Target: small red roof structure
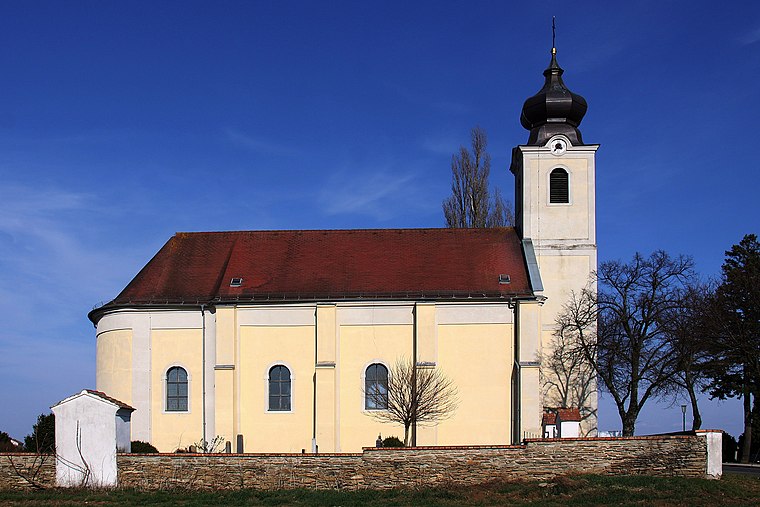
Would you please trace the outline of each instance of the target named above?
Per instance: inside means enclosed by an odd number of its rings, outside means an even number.
[[[546,412],[543,414],[542,423],[544,425],[556,425],[556,413],[552,412]]]
[[[102,399],[110,402],[116,405],[121,409],[124,409],[132,411],[136,410],[136,409],[125,403],[121,401],[111,397],[100,391],[90,389],[86,389],[85,391]]]
[[[361,299],[433,299],[438,300],[487,299],[504,299],[533,296],[520,239],[514,228],[466,229],[393,229],[256,231],[178,233],[173,236],[114,300],[89,314],[94,323],[103,311],[116,307],[154,305],[190,305],[231,302],[280,302]]]
[[[117,406],[120,410],[122,409],[130,411],[135,411],[136,409],[121,401],[111,397],[100,391],[89,389],[85,389],[80,392],[68,397],[52,406],[52,408],[81,396],[91,395],[101,399],[113,405]]]
[[[578,408],[558,408],[557,411],[557,415],[562,422],[579,422],[582,420],[580,412]]]

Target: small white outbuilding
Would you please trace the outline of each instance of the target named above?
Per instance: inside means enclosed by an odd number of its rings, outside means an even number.
[[[542,418],[542,430],[543,438],[553,439],[554,438],[576,438],[580,436],[580,425],[582,417],[578,408],[546,408]]]
[[[115,486],[117,481],[116,452],[131,452],[130,429],[131,414],[134,408],[99,391],[85,389],[78,393],[65,399],[50,408],[55,416],[56,460],[56,481],[58,486],[68,487],[77,486]]]

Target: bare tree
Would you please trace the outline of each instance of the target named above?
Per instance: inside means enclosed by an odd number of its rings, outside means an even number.
[[[709,333],[707,320],[712,312],[711,307],[715,289],[711,284],[697,282],[687,286],[680,292],[680,303],[665,313],[661,323],[675,359],[675,367],[671,381],[673,395],[685,393],[690,402],[692,414],[692,430],[701,429],[702,420],[698,402],[697,392],[705,387],[707,382],[705,367],[709,358],[707,343]]]
[[[369,412],[371,416],[381,421],[399,423],[404,425],[404,446],[409,445],[410,428],[417,425],[433,425],[452,416],[458,404],[457,397],[457,390],[450,379],[443,374],[439,369],[426,366],[418,367],[412,359],[399,358],[391,369],[388,376],[387,409]],[[368,394],[372,396],[378,396],[373,392]]]
[[[693,277],[693,261],[687,256],[671,257],[663,251],[656,251],[647,258],[637,253],[631,262],[610,261],[602,263],[596,277],[599,287],[598,293],[590,289],[574,294],[564,308],[558,322],[577,337],[578,350],[594,368],[604,388],[612,397],[621,419],[624,436],[633,436],[638,416],[644,404],[651,398],[666,394],[677,369],[677,360],[666,334],[663,323],[670,312],[681,304],[680,291]]]
[[[479,127],[475,127],[471,132],[472,153],[462,145],[457,154],[452,155],[452,195],[443,201],[443,210],[448,228],[465,228],[500,227],[514,225],[514,216],[511,206],[503,200],[497,188],[492,195],[489,191],[490,155],[486,152],[487,140],[486,133]]]
[[[594,398],[596,394],[596,373],[593,366],[586,358],[579,347],[580,341],[578,323],[571,323],[564,320],[559,320],[557,329],[552,340],[550,352],[542,355],[541,366],[541,371],[543,403],[545,407],[566,408],[578,408],[580,412],[582,433],[587,435],[596,430],[596,421],[597,411],[595,407]],[[589,331],[581,328],[583,332]]]

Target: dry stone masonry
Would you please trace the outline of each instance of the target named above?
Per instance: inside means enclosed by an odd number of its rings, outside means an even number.
[[[251,488],[268,490],[298,488],[323,489],[380,489],[426,487],[445,485],[470,485],[494,481],[547,480],[564,475],[587,473],[614,475],[633,475],[707,477],[707,444],[704,436],[674,435],[664,436],[620,438],[587,438],[547,440],[528,440],[520,446],[476,446],[396,448],[365,448],[363,453],[355,454],[118,454],[117,461],[119,487],[145,489],[228,489]],[[35,455],[1,455],[0,460],[0,489],[32,487],[11,467],[11,460],[28,468],[34,464]],[[55,464],[51,456],[42,467],[38,477],[41,484],[51,487],[55,484]]]

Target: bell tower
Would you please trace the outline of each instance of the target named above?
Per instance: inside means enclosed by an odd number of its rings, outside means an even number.
[[[557,316],[573,291],[578,292],[588,284],[590,274],[597,268],[595,213],[595,155],[599,145],[584,144],[579,127],[588,107],[585,99],[567,88],[562,79],[564,71],[557,62],[556,49],[552,48],[550,64],[544,71],[545,82],[540,91],[525,101],[521,116],[521,125],[530,132],[527,143],[513,148],[511,170],[515,177],[516,228],[523,242],[526,261],[534,271],[531,275],[534,293],[538,296],[538,303],[520,303],[517,334],[519,355],[515,362],[520,374],[521,405],[518,423],[523,435],[537,433],[545,401],[541,397],[540,373],[541,355],[551,349]]]

